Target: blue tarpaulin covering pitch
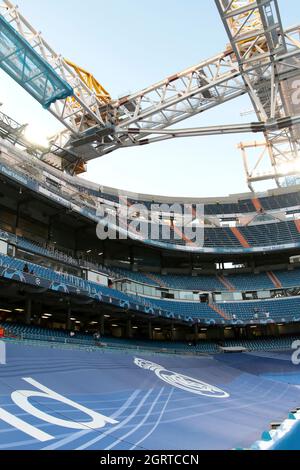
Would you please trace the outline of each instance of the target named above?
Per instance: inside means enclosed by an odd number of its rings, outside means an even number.
[[[6,364],[0,366],[0,450],[15,449],[110,449],[114,450],[137,449],[218,449],[249,448],[261,435],[273,420],[283,420],[291,409],[300,405],[300,392],[296,386],[266,378],[250,367],[249,355],[235,355],[208,357],[187,357],[102,350],[93,352],[7,343]],[[251,361],[263,364],[268,358],[250,356]],[[244,367],[242,361],[249,365]]]

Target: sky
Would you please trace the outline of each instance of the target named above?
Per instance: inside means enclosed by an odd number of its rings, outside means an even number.
[[[33,26],[40,31],[55,51],[90,71],[114,98],[138,91],[160,80],[225,50],[228,40],[213,0],[87,0],[17,0],[20,10]],[[262,137],[251,134],[226,136],[200,137],[186,139],[178,139],[135,148],[121,149],[88,164],[88,173],[83,177],[99,184],[141,193],[193,197],[217,197],[248,191],[240,150],[236,149],[238,142],[258,140]],[[28,138],[41,141],[60,130],[60,123],[44,109],[7,75],[0,71],[0,96],[1,110],[20,122],[28,124]],[[251,109],[250,99],[245,96],[181,123],[180,127],[191,127],[256,121],[255,113],[248,113]],[[285,27],[300,23],[300,0],[279,0],[283,23]],[[266,189],[270,185],[256,188]]]

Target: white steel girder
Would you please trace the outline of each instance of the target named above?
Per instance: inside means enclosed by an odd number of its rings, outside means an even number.
[[[245,83],[243,75],[232,51],[228,51],[174,75],[139,92],[110,103],[105,109],[110,115],[109,120],[115,126],[112,133],[108,128],[99,132],[89,132],[71,142],[70,148],[76,149],[83,159],[88,160],[108,153],[118,148],[146,144],[157,141],[157,137],[151,138],[151,134],[158,134],[160,130],[168,129],[172,126],[188,118],[231,100],[249,92],[249,88]],[[291,42],[287,51],[278,57],[278,63],[281,64],[277,76],[284,80],[298,75],[298,60],[300,60],[300,43]],[[253,62],[248,68],[250,74],[256,77],[261,68],[261,63]],[[268,63],[263,70],[265,81],[272,80],[267,76],[271,70]],[[289,30],[289,35],[296,36],[300,31],[300,26]],[[289,114],[281,113],[276,113],[276,118],[285,117]],[[260,85],[264,84],[260,80]]]
[[[277,0],[215,0],[218,9],[230,42],[230,46],[234,52],[242,75],[250,97],[259,120],[263,122],[268,122],[297,114],[300,109],[293,101],[294,88],[297,87],[297,81],[300,77],[300,53],[291,56],[291,50],[300,52],[300,43],[299,38],[300,28],[292,28],[283,32]],[[284,161],[285,169],[287,162],[295,162],[299,159],[300,126],[291,124],[285,128],[270,131],[264,130],[265,142],[261,153],[261,147],[256,142],[252,145],[240,143],[239,147],[242,151],[243,158],[248,185],[253,190],[253,182],[272,179],[279,185]],[[296,170],[299,166],[290,164],[290,168]],[[254,63],[258,65],[255,70],[251,70]],[[251,157],[255,163],[251,167]]]
[[[97,132],[90,131],[71,142],[71,146],[76,148],[76,152],[83,152],[82,157],[86,160],[109,153],[118,148],[147,143],[145,139],[148,135],[150,130],[154,131],[167,128],[188,118],[212,108],[244,94],[247,92],[237,65],[233,62],[231,54],[223,53],[167,78],[139,92],[110,103],[106,108],[109,121],[115,126],[112,133],[108,129]],[[84,157],[87,148],[86,144],[92,145],[92,152]]]
[[[8,0],[0,0],[0,13],[45,61],[52,66],[56,73],[70,85],[74,91],[74,97],[69,97],[65,99],[58,100],[48,109],[69,131],[71,135],[78,135],[93,125],[105,126],[105,120],[99,109],[104,104],[99,101],[95,95],[74,70],[60,55],[55,52],[42,36],[26,19],[19,11],[18,7],[14,5]]]

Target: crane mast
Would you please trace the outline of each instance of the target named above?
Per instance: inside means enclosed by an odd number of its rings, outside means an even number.
[[[224,26],[230,41],[230,46],[233,50],[246,87],[258,119],[262,122],[276,122],[276,120],[295,115],[300,113],[300,106],[293,102],[293,88],[296,79],[300,77],[300,53],[290,54],[295,45],[299,48],[299,29],[283,30],[281,18],[277,0],[215,0],[219,12]],[[287,170],[299,157],[300,130],[299,125],[294,126],[290,125],[276,129],[276,125],[271,131],[264,131],[265,142],[242,143],[238,146],[242,151],[248,184],[251,189],[253,182],[263,179],[275,179],[280,186],[278,176],[284,164]],[[254,167],[250,167],[250,157],[254,158]],[[263,168],[264,178],[259,168]]]

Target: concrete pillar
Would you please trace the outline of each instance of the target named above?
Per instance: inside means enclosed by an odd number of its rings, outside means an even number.
[[[71,330],[71,316],[72,314],[71,307],[68,307],[67,314],[66,328],[69,330]]]
[[[132,325],[131,318],[128,318],[126,322],[126,335],[128,338],[132,338]]]
[[[197,322],[195,325],[194,323],[194,326],[193,331],[194,329],[193,341],[196,342],[198,341],[199,335],[198,336],[199,330]]]
[[[131,247],[130,250],[130,266],[132,270],[133,264],[134,266],[134,260],[135,260],[133,247]]]
[[[32,307],[32,300],[31,298],[27,298],[26,300],[25,307],[25,323],[28,325],[30,325],[31,321]]]
[[[105,333],[105,319],[103,314],[101,314],[100,317],[100,323],[99,321],[100,325],[100,334],[102,337]]]
[[[171,322],[171,335],[170,338],[171,336],[171,341],[174,341],[174,322]]]
[[[148,323],[148,336],[151,341],[153,338],[152,323],[151,319]]]

